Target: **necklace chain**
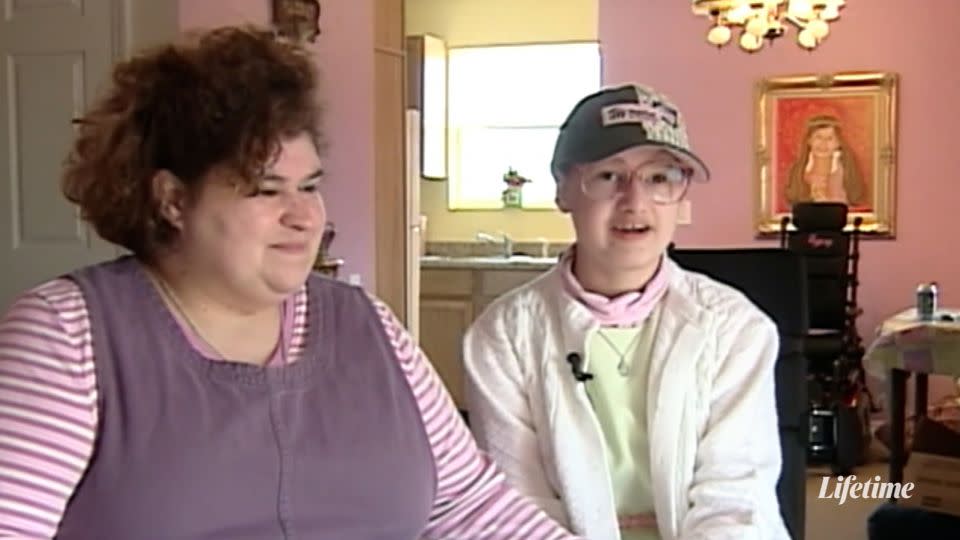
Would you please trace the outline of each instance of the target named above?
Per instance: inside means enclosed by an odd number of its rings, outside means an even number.
[[[218,356],[220,360],[226,360],[226,356],[205,337],[198,327],[193,321],[181,304],[177,296],[167,282],[158,275],[154,275],[155,279],[159,285],[162,293],[166,296],[171,303],[190,328],[193,333],[203,342],[203,344]]]
[[[202,341],[204,345],[217,355],[219,360],[227,361],[227,357],[206,338],[183,307],[175,293],[165,279],[158,275],[154,275],[154,279],[158,284],[163,295],[168,298],[171,303],[190,328],[193,333]],[[279,346],[281,350],[282,364],[286,364],[286,353],[281,331],[281,338]]]
[[[642,329],[638,329],[637,333],[622,352],[606,334],[601,330],[597,331],[600,336],[614,352],[618,355],[620,359],[617,366],[617,370],[621,376],[627,376],[630,372],[630,366],[627,365],[626,361],[626,357],[637,343],[642,333]]]

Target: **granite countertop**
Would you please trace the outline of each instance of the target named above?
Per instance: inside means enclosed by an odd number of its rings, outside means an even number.
[[[438,255],[425,255],[420,258],[422,268],[478,269],[525,270],[547,270],[558,262],[558,257],[537,257],[521,255],[516,255],[508,258],[503,256],[468,255],[464,256]]]

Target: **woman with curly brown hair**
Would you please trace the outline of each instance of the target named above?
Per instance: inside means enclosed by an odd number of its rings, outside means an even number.
[[[276,41],[266,30],[225,28],[210,31],[191,41],[153,50],[115,67],[110,90],[78,124],[77,138],[67,163],[62,189],[103,237],[132,251],[132,255],[78,270],[24,292],[0,322],[0,538],[91,538],[264,539],[567,538],[566,533],[506,485],[501,474],[478,449],[431,366],[386,306],[357,288],[310,273],[325,221],[320,122],[312,60],[298,47]]]

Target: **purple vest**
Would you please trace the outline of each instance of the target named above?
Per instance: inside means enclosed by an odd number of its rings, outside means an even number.
[[[140,266],[131,257],[83,269],[71,275],[83,292],[91,319],[99,397],[99,429],[91,463],[68,505],[57,538],[61,539],[415,540],[426,526],[436,489],[436,471],[419,409],[373,305],[361,290],[314,274],[308,281],[309,332],[303,356],[294,364],[271,368],[207,360],[194,350]]]

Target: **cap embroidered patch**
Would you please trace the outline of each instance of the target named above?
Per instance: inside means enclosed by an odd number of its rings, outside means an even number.
[[[657,122],[665,122],[673,128],[677,127],[678,119],[676,111],[662,103],[654,101],[637,103],[624,103],[606,106],[601,109],[602,121],[604,126],[628,123],[640,123],[649,129]]]
[[[580,100],[563,123],[555,145],[551,168],[555,177],[559,178],[563,170],[572,164],[594,162],[634,146],[658,146],[675,155],[679,160],[689,163],[695,172],[694,181],[706,181],[710,175],[706,166],[690,147],[682,114],[667,97],[646,86],[635,84],[623,84],[618,86],[606,87]]]
[[[634,86],[637,102],[623,102],[605,106],[601,108],[601,120],[603,127],[622,124],[641,124],[647,132],[651,139],[678,145],[684,147],[688,145],[686,138],[679,125],[679,114],[677,110],[642,86]]]

